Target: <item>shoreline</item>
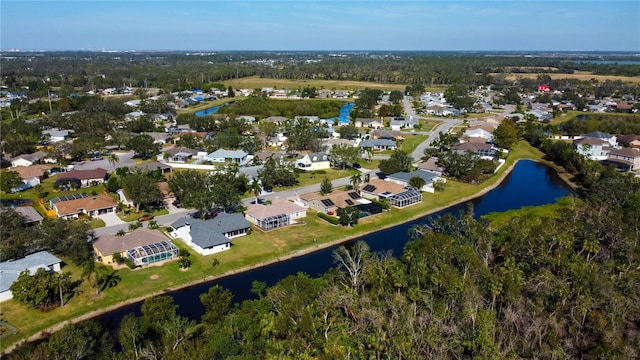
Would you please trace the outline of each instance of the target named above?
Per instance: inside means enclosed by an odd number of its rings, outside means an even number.
[[[40,340],[61,329],[68,324],[73,324],[92,319],[126,306],[141,302],[148,298],[173,292],[193,286],[198,285],[281,262],[296,258],[359,238],[363,236],[400,225],[432,214],[457,205],[467,202],[482,196],[498,187],[512,171],[519,161],[526,160],[542,163],[553,168],[559,177],[575,190],[576,185],[560,175],[560,169],[543,161],[527,158],[517,158],[505,169],[493,183],[473,194],[447,204],[407,218],[399,222],[383,226],[375,230],[342,238],[295,251],[282,256],[215,275],[211,275],[203,278],[127,300],[108,307],[93,311],[69,320],[59,323],[17,342],[2,350],[0,354],[5,355],[11,353],[15,347],[26,342],[31,342]]]

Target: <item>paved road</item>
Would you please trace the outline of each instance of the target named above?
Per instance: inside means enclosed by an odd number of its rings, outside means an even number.
[[[463,122],[463,120],[443,118],[431,118],[419,117],[415,112],[411,104],[411,97],[404,96],[403,103],[405,114],[410,117],[432,120],[441,122],[442,123],[430,132],[420,132],[420,134],[427,134],[427,139],[416,147],[416,149],[411,153],[411,157],[416,161],[420,160],[424,155],[424,150],[430,146],[438,137],[440,132],[447,133],[453,127]]]
[[[161,226],[168,226],[175,221],[180,218],[187,215],[190,212],[196,211],[192,209],[178,209],[174,207],[171,209],[170,207],[170,214],[155,217],[154,220]],[[129,231],[129,223],[123,222],[122,223],[105,227],[94,229],[94,233],[98,236],[104,234],[116,234],[120,230]],[[144,222],[144,226],[147,226],[148,222]]]

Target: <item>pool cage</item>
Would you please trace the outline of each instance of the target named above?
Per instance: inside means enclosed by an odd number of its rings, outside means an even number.
[[[143,266],[177,257],[179,250],[174,244],[169,241],[160,242],[142,246],[138,246],[127,251],[127,257],[137,266]]]
[[[407,187],[406,190],[400,193],[392,195],[388,197],[389,203],[393,206],[400,208],[408,206],[422,201],[422,195],[421,191],[413,187]]]
[[[290,216],[287,214],[277,214],[279,215],[270,216],[258,221],[258,226],[264,230],[269,230],[289,225],[290,223]]]

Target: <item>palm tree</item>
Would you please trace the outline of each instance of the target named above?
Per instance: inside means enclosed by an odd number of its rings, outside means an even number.
[[[255,203],[258,204],[258,198],[262,191],[262,187],[258,179],[254,178],[250,184],[249,188],[251,192],[255,195]]]
[[[119,275],[116,274],[118,270],[114,270],[113,272],[107,273],[102,274],[98,279],[98,283],[100,286],[100,291],[104,291],[107,288],[111,288],[117,286],[121,279]]]
[[[357,174],[352,175],[350,179],[350,182],[354,189],[359,193],[360,191],[359,187],[362,181],[361,174],[359,173],[355,173]]]
[[[87,280],[90,286],[96,290],[96,296],[100,294],[100,289],[98,281],[99,279],[98,269],[95,261],[92,257],[91,259],[87,260],[83,267],[82,278]]]
[[[366,173],[365,175],[364,173],[364,181],[365,183],[369,183],[370,181],[370,173]]]
[[[112,166],[115,170],[115,164],[119,162],[119,159],[117,155],[112,153],[113,154],[110,154],[107,160]]]

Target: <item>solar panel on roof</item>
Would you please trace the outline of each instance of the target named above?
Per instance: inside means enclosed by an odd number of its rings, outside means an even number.
[[[335,205],[331,199],[324,199],[320,201],[322,202],[321,203],[325,206],[329,207],[330,206],[335,206]]]
[[[355,204],[354,203],[352,200],[348,199],[346,199],[345,202],[349,205],[351,206]]]
[[[372,185],[368,184],[370,185],[366,185],[363,189],[363,191],[370,192],[372,192],[376,190],[376,186]]]
[[[357,199],[361,197],[355,192],[349,192],[348,194],[351,199]]]
[[[88,197],[88,195],[84,193],[80,193],[82,194],[77,194],[61,196],[50,200],[51,203],[55,203],[63,201],[72,200],[77,199],[84,198]]]

